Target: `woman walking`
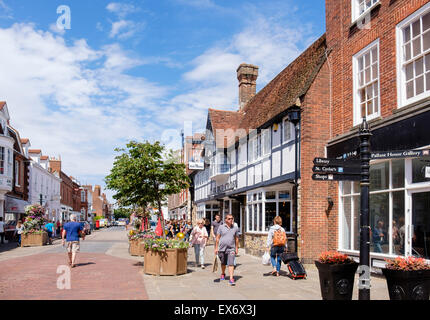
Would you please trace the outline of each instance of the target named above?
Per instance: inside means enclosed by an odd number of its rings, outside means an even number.
[[[270,273],[273,275],[279,276],[281,265],[281,255],[286,249],[287,243],[286,238],[286,234],[285,229],[281,227],[282,223],[282,219],[280,216],[276,216],[273,221],[274,225],[270,227],[268,236],[267,241],[267,246],[266,250],[268,253],[270,249],[271,263],[274,270]]]
[[[206,229],[204,225],[204,220],[200,218],[197,222],[197,226],[194,227],[191,233],[191,242],[194,248],[195,253],[196,265],[194,266],[198,267],[199,263],[201,263],[201,268],[203,269],[205,268],[204,263],[204,251],[208,237],[208,234]]]
[[[21,238],[24,228],[24,226],[22,222],[20,221],[22,220],[18,220],[17,227],[16,225],[16,230],[18,238],[18,241],[17,246],[20,247],[21,245]]]

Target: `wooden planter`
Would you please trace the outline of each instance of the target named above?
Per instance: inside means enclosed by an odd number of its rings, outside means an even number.
[[[162,252],[150,250],[144,250],[144,274],[161,275],[179,275],[187,273],[187,249],[167,249],[166,251]]]
[[[44,232],[40,234],[22,234],[21,237],[21,246],[23,247],[42,246],[46,245],[48,242],[48,233]]]
[[[353,287],[355,274],[358,267],[358,263],[354,262],[345,264],[325,264],[315,261],[315,264],[319,272],[319,276],[322,299],[325,300],[352,300]]]
[[[430,294],[430,270],[425,270],[407,271],[386,269],[382,269],[383,274],[386,278],[389,294],[390,300],[424,300],[428,301]]]
[[[129,251],[130,255],[135,256],[144,256],[144,247],[143,243],[139,240],[130,240],[129,243]]]

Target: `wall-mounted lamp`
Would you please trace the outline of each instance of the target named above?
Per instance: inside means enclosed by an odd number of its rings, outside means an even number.
[[[277,132],[278,128],[278,124],[276,122],[273,126],[274,131]]]
[[[334,203],[333,199],[331,198],[333,197],[327,197],[327,200],[330,207],[332,207]]]

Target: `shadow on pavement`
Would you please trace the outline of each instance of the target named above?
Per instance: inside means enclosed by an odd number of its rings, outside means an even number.
[[[88,265],[97,264],[94,262],[89,262],[85,263],[79,263],[75,264],[75,267],[84,266]]]

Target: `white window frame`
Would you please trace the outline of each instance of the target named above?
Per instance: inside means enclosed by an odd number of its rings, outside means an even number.
[[[15,160],[15,186],[20,187],[19,180],[19,171],[20,167],[19,165],[19,161]]]
[[[396,26],[396,45],[397,53],[396,51],[397,59],[397,86],[398,108],[401,108],[413,104],[430,96],[430,91],[426,91],[425,84],[425,65],[424,68],[424,92],[418,95],[411,98],[407,99],[406,94],[406,74],[404,64],[404,56],[403,52],[404,34],[403,29],[412,24],[430,11],[430,3],[428,3],[422,7],[411,15],[405,19]],[[424,57],[426,53],[430,53],[430,49],[419,54],[416,58],[412,58],[408,61],[417,61],[420,57]],[[422,37],[423,32],[419,35]],[[411,52],[413,52],[413,48],[411,48]],[[421,27],[422,29],[422,22]]]
[[[379,38],[368,45],[353,56],[353,121],[354,125],[358,125],[362,122],[363,116],[361,113],[361,106],[360,95],[359,90],[365,87],[368,87],[377,83],[378,99],[377,105],[378,111],[373,113],[369,116],[366,115],[366,119],[369,120],[379,117],[381,113],[380,74],[380,53]],[[358,60],[362,58],[366,54],[369,52],[371,53],[376,46],[378,56],[377,63],[377,76],[376,80],[370,80],[370,82],[360,87],[359,82],[359,65]],[[372,99],[374,100],[376,94],[372,93]],[[371,77],[372,79],[372,73],[370,70]],[[372,66],[372,59],[370,63]],[[366,112],[367,114],[367,106],[366,108]]]
[[[245,229],[247,233],[264,234],[268,234],[268,231],[265,231],[266,227],[266,219],[265,215],[266,203],[276,203],[276,216],[279,216],[279,203],[284,202],[290,202],[290,230],[286,230],[287,233],[291,233],[293,229],[293,225],[292,198],[292,190],[288,188],[284,188],[281,190],[259,189],[248,192],[246,196],[246,224]],[[259,208],[259,204],[261,204],[261,211],[262,209],[261,218],[262,219],[261,223],[262,231],[257,231],[253,221],[255,221],[254,216],[255,215],[254,208],[254,204]],[[288,191],[290,195],[289,199],[279,199],[279,193],[284,191]],[[275,192],[276,194],[275,199],[266,199],[266,192]],[[257,225],[260,225],[260,216],[257,212]],[[261,194],[261,199],[258,198],[258,194],[262,193]],[[249,226],[249,221],[251,221],[251,229]],[[251,206],[251,212],[249,212],[249,206]],[[255,200],[254,199],[254,195],[257,195]]]
[[[289,121],[288,117],[285,117],[282,122],[282,144],[284,144],[294,140],[294,124]],[[285,136],[286,128],[285,124],[288,123],[289,129],[289,137],[287,140]]]
[[[380,2],[380,0],[351,0],[351,18],[352,22],[354,22],[362,18],[366,15],[370,13],[372,9],[376,7]],[[372,1],[371,5],[360,14],[360,3],[363,1],[365,5],[367,1]]]
[[[1,174],[5,175],[6,174],[5,169],[6,169],[5,166],[5,152],[7,148],[3,147],[0,147],[0,170],[4,171],[2,172],[4,173],[0,173]]]
[[[269,129],[263,129],[261,133],[261,151],[262,157],[270,155],[271,151],[271,128],[267,128]]]

